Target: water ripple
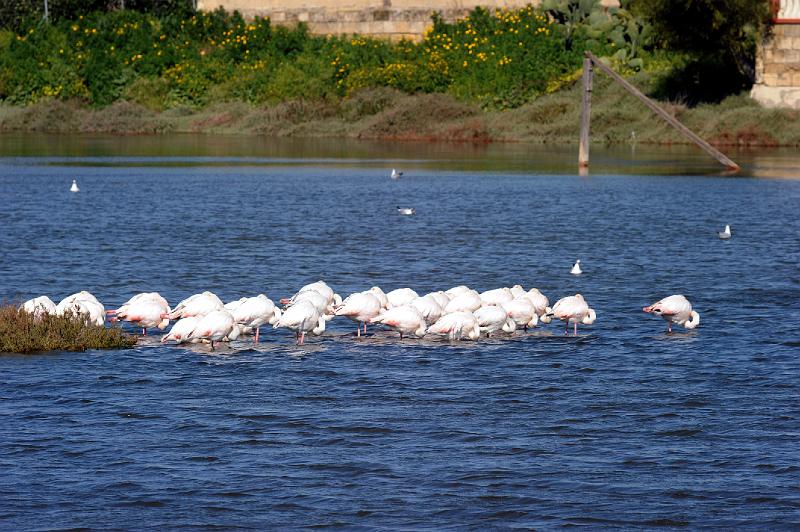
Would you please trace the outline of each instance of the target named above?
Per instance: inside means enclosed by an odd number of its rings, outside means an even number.
[[[48,294],[55,299],[88,288],[111,308],[138,291],[158,290],[172,302],[208,288],[227,300],[262,292],[276,299],[322,277],[344,295],[377,284],[387,289],[408,285],[425,292],[464,283],[481,290],[519,282],[542,289],[552,300],[580,291],[598,311],[598,321],[573,339],[557,325],[478,342],[403,339],[376,328],[359,340],[351,323],[333,320],[326,335],[298,348],[287,333],[265,328],[261,344],[239,340],[210,353],[207,346],[164,347],[151,335],[132,350],[0,357],[0,528],[15,529],[240,529],[346,528],[367,529],[557,528],[797,528],[800,503],[798,475],[800,306],[798,182],[687,176],[568,176],[440,171],[411,172],[399,183],[363,166],[68,166],[52,160],[0,167],[0,290],[7,299]],[[664,322],[642,313],[641,307],[671,293],[685,293],[704,317],[699,329],[666,334]],[[726,222],[733,226],[735,238],[722,244],[712,232]],[[394,207],[402,203],[418,208],[413,220],[395,216]],[[568,268],[580,256],[586,274],[572,277]],[[82,193],[64,194],[77,174]]]

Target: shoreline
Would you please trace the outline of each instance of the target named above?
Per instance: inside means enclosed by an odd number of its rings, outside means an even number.
[[[273,137],[334,138],[384,141],[449,142],[474,144],[521,143],[568,145],[577,143],[579,134],[580,98],[578,86],[541,97],[516,109],[489,111],[459,101],[445,94],[406,94],[390,89],[369,89],[338,101],[291,100],[268,106],[255,106],[239,101],[220,102],[202,109],[174,108],[157,111],[123,100],[102,108],[91,108],[77,101],[46,100],[24,107],[0,105],[0,133],[89,133],[128,136],[178,133],[244,135]],[[763,148],[800,146],[800,112],[786,109],[764,109],[744,94],[728,98],[721,103],[690,108],[678,104],[658,102],[671,114],[713,145],[721,147]],[[600,89],[592,104],[591,142],[608,146],[637,144],[667,146],[691,143],[638,102],[608,88],[608,83],[597,83]]]

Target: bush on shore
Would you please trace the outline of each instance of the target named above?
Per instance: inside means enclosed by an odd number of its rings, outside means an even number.
[[[639,68],[644,44],[642,26],[622,9],[603,10],[597,0],[581,2],[581,12],[564,12],[565,7],[553,2],[543,7],[491,11],[476,7],[467,18],[450,24],[435,16],[422,42],[401,41],[397,43],[356,36],[312,36],[303,24],[290,28],[273,26],[267,17],[246,21],[238,14],[220,10],[185,16],[170,14],[160,16],[128,10],[91,13],[73,20],[57,19],[50,24],[31,21],[22,24],[20,31],[0,30],[0,101],[13,105],[25,105],[49,98],[60,100],[78,99],[94,106],[105,106],[123,98],[156,111],[182,106],[196,109],[218,102],[236,100],[258,105],[298,99],[338,100],[366,88],[389,87],[408,93],[447,93],[462,101],[494,109],[516,107],[575,80],[575,72],[581,67],[584,49],[615,59],[622,68]]]
[[[46,315],[38,319],[12,305],[1,305],[0,310],[0,353],[27,353],[53,351],[83,351],[87,349],[105,349],[130,348],[136,344],[136,337],[127,334],[118,328],[109,328],[87,324],[84,320],[70,316],[61,317]]]

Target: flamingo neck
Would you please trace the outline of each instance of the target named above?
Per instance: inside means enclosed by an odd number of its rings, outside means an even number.
[[[684,327],[688,329],[693,329],[699,325],[700,321],[700,316],[696,311],[692,311],[690,316],[692,317],[684,323]]]

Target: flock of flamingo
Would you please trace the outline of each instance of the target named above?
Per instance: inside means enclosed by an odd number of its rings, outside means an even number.
[[[157,292],[138,293],[116,309],[108,310],[89,292],[82,291],[65,298],[57,305],[45,295],[26,301],[20,308],[38,318],[46,314],[80,316],[91,324],[103,326],[106,321],[125,321],[141,328],[144,336],[149,328],[166,329],[171,321],[176,322],[161,339],[162,343],[209,343],[213,351],[215,342],[235,340],[242,335],[252,334],[258,343],[260,327],[266,324],[294,331],[298,345],[302,345],[307,334],[320,335],[325,331],[327,322],[340,315],[357,323],[356,337],[366,333],[368,324],[379,325],[398,332],[401,339],[406,335],[420,338],[427,335],[441,336],[453,340],[476,340],[483,336],[514,333],[518,329],[524,330],[556,319],[565,322],[565,334],[569,333],[570,323],[576,336],[578,324],[591,325],[597,317],[581,294],[564,297],[550,307],[548,298],[536,288],[526,290],[519,285],[479,292],[462,285],[443,291],[432,292],[421,296],[411,288],[399,288],[386,293],[376,286],[343,299],[322,280],[303,287],[290,298],[281,299],[278,306],[264,294],[224,303],[214,294],[207,291],[185,299],[172,308]],[[642,310],[665,318],[670,333],[674,323],[693,330],[699,323],[699,315],[683,295],[672,295]]]

